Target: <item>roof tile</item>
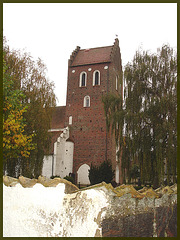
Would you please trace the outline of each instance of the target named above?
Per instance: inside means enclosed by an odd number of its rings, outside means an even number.
[[[79,50],[79,51],[76,56],[71,65],[71,66],[75,66],[91,64],[100,63],[110,62],[111,60],[111,53],[113,46],[106,46],[108,47],[103,47],[87,49]]]

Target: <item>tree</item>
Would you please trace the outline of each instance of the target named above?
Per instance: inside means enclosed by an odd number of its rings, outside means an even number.
[[[140,176],[139,172],[140,170],[138,165],[137,164],[133,164],[130,169],[130,177],[135,180],[135,184],[136,183],[136,179]]]
[[[49,143],[50,141],[48,131],[50,127],[53,106],[55,106],[56,102],[56,98],[54,92],[54,84],[47,79],[47,70],[41,59],[34,61],[30,55],[26,53],[22,53],[16,50],[11,50],[7,44],[5,39],[4,41],[4,58],[7,64],[7,68],[5,70],[5,74],[11,76],[14,86],[15,90],[21,90],[25,96],[22,101],[22,104],[28,106],[28,110],[22,113],[27,121],[23,131],[28,135],[34,134],[33,140],[32,140],[36,147],[30,154],[29,158],[25,158],[21,163],[21,168],[23,176],[32,177],[37,177],[41,174],[43,163],[43,159],[45,152],[48,148]]]
[[[89,178],[91,185],[92,185],[103,182],[103,181],[107,183],[111,183],[112,179],[113,181],[114,175],[114,170],[112,170],[112,165],[107,161],[105,161],[101,163],[100,166],[93,166],[93,164],[91,164],[91,167],[89,171]]]
[[[142,182],[150,181],[155,186],[162,184],[166,176],[164,170],[167,169],[167,182],[170,183],[170,176],[173,175],[173,182],[176,182],[176,173],[177,133],[177,54],[167,45],[163,45],[161,49],[158,50],[157,54],[153,54],[143,51],[144,52],[137,51],[132,63],[128,63],[125,67],[124,76],[125,87],[124,88],[124,104],[122,109],[117,97],[113,96],[106,96],[104,102],[109,102],[109,106],[105,110],[108,125],[115,126],[116,122],[121,123],[122,134],[116,133],[120,129],[113,127],[113,128],[117,137],[116,141],[120,144],[122,156],[121,162],[122,164],[122,173],[125,180],[126,176],[130,180],[130,168],[133,163],[137,163],[140,168],[140,173]],[[116,116],[120,118],[117,120]]]
[[[21,102],[25,95],[19,90],[14,88],[13,82],[10,76],[6,73],[7,65],[5,60],[3,58],[3,161],[4,169],[11,175],[16,176],[17,172],[16,166],[21,158],[29,158],[31,151],[36,147],[32,142],[34,134],[28,135],[24,132],[25,126],[26,126],[25,122],[25,118],[23,116],[28,106],[22,104]]]

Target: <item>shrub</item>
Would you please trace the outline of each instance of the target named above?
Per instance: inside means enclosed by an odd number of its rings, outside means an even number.
[[[135,179],[135,183],[136,181],[136,180],[139,176],[140,178],[140,170],[138,165],[134,164],[133,164],[130,170],[130,175],[131,179]]]
[[[91,165],[91,167],[89,171],[89,178],[91,185],[92,185],[103,182],[103,181],[107,183],[111,183],[112,179],[113,180],[115,173],[114,175],[114,170],[112,170],[112,166],[110,162],[106,161],[105,161],[99,166],[93,166],[92,162]]]
[[[71,176],[67,176],[63,178],[73,183],[74,185],[75,183],[75,181],[73,177]]]
[[[58,178],[62,178],[58,175],[54,176],[51,176],[50,179]]]

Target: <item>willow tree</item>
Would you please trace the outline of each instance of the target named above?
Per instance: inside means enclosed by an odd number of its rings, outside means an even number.
[[[151,54],[147,52],[137,51],[132,62],[125,65],[124,78],[124,99],[123,108],[119,97],[111,96],[106,96],[104,100],[108,126],[112,126],[115,132],[116,137],[116,141],[120,146],[122,169],[124,180],[127,176],[130,180],[130,166],[137,163],[140,169],[140,174],[142,182],[149,182],[156,186],[161,185],[166,177],[169,185],[171,175],[172,181],[176,182],[176,173],[177,133],[177,55],[168,45],[164,45],[158,50],[156,54]],[[121,124],[121,131],[115,124]]]
[[[21,52],[16,50],[10,50],[10,49],[5,40],[3,48],[4,52],[4,58],[7,64],[7,67],[4,74],[11,76],[13,83],[15,89],[21,90],[25,97],[24,96],[23,100],[20,102],[28,107],[27,111],[22,114],[26,120],[26,125],[23,131],[28,135],[34,134],[33,142],[36,147],[30,154],[29,158],[23,157],[21,159],[21,172],[24,176],[31,177],[37,177],[41,174],[43,163],[43,159],[44,155],[49,143],[49,137],[48,130],[50,127],[51,118],[52,114],[52,107],[55,106],[55,102],[56,100],[54,92],[54,84],[47,79],[47,71],[46,67],[43,62],[39,59],[35,62],[30,55],[31,54]]]

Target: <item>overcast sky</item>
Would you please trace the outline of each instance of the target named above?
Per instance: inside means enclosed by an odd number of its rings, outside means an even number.
[[[31,55],[36,60],[39,56],[47,66],[49,79],[55,83],[55,93],[58,99],[57,105],[66,105],[67,72],[68,66],[68,60],[73,50],[79,45],[82,49],[113,45],[116,35],[118,35],[123,66],[133,59],[136,50],[141,46],[144,50],[148,50],[154,52],[165,43],[169,43],[172,48],[177,48],[177,3],[76,3],[13,3],[3,3],[3,32],[7,39],[11,49],[23,49]]]

